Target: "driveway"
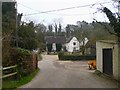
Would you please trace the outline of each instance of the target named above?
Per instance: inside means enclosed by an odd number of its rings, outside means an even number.
[[[59,61],[57,55],[41,55],[43,56],[43,60],[41,61],[39,61],[38,65],[40,69],[40,71],[37,75],[32,81],[25,85],[19,88],[118,88],[118,86],[117,82],[111,79],[105,78],[103,78],[95,74],[94,75],[94,70],[90,70],[89,71],[88,66],[86,61],[74,61],[76,62],[68,61]]]

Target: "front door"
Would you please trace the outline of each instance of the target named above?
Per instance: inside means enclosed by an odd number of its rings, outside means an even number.
[[[112,62],[113,64],[112,59],[112,49],[103,49],[103,73],[110,75],[113,75],[113,65]]]

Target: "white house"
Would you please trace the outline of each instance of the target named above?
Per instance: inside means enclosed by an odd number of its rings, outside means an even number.
[[[66,41],[66,50],[69,52],[79,51],[80,49],[80,44],[77,38],[75,37],[71,37],[67,39],[69,40]]]

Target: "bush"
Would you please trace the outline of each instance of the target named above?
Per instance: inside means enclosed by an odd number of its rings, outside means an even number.
[[[42,58],[41,54],[38,54],[38,59],[39,61],[43,59]]]
[[[52,50],[52,44],[47,44],[48,53],[49,52],[53,51]]]
[[[17,49],[19,53],[19,54],[24,55],[28,56],[27,55],[29,56],[32,55],[31,51],[27,50],[28,49],[17,48]]]
[[[18,71],[17,77],[19,78],[23,78],[21,77],[26,76],[33,72],[36,68],[37,66],[37,55],[34,54],[30,51],[25,49],[17,48],[12,48],[11,51],[11,55],[10,60],[11,58],[10,62],[11,61],[8,66],[11,65],[9,66],[14,65],[16,64],[17,66],[17,73]]]
[[[29,60],[29,62],[32,58],[32,53],[28,50],[20,48],[12,48],[11,53],[11,58],[12,64],[16,65],[15,64],[17,65],[17,69],[18,75],[17,74],[18,78],[22,78],[22,76],[25,76],[31,73],[32,70],[28,70],[32,68],[27,68],[27,65],[28,67],[30,63],[26,62]],[[31,67],[32,67],[32,66],[31,65]]]
[[[71,54],[72,55],[65,54],[62,52],[61,51],[58,55],[59,60],[73,60],[71,61],[80,60],[89,60],[96,59],[96,55],[79,55],[75,54],[77,55]]]
[[[63,53],[62,51],[58,53],[58,56],[59,60],[62,60],[63,54],[64,56],[64,51]]]
[[[56,50],[57,52],[61,51],[62,45],[63,44],[56,44]]]

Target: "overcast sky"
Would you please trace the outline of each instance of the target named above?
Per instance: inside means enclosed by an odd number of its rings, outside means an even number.
[[[112,10],[112,12],[116,12],[115,7],[115,6],[111,0],[17,0],[18,6],[18,12],[20,13],[24,13],[22,14],[27,16],[23,16],[22,20],[27,21],[31,20],[35,22],[35,23],[39,23],[50,24],[54,22],[54,21],[58,21],[62,23],[63,24],[76,24],[77,21],[83,21],[83,20],[87,22],[92,22],[94,17],[96,19],[99,21],[108,21],[108,20],[105,14],[101,13],[101,11],[98,11],[97,7],[98,8],[103,8],[101,7],[105,6]],[[75,8],[59,11],[50,12],[46,13],[39,13],[40,12],[42,12],[54,10],[63,9],[71,7],[76,7],[78,6],[82,6],[79,8]],[[105,3],[101,5],[98,3]],[[111,3],[106,3],[103,2],[109,2]],[[90,5],[91,6],[84,6],[86,5]],[[38,13],[40,14],[35,14],[33,13]],[[94,5],[91,5],[92,3]],[[32,15],[29,15],[30,14]]]

